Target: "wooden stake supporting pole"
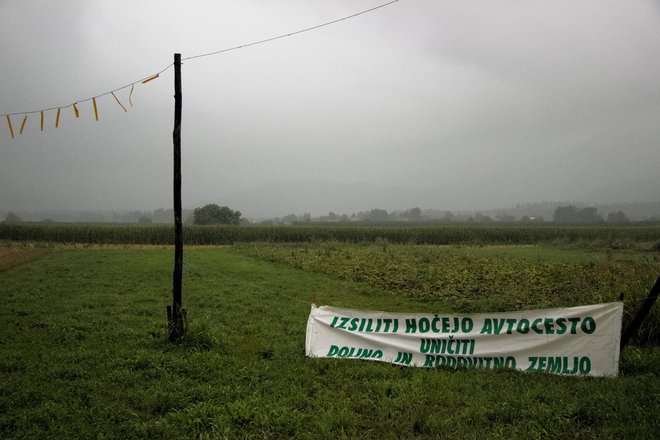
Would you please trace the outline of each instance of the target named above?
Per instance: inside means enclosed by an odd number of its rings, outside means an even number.
[[[173,342],[179,341],[185,333],[185,321],[186,311],[182,306],[182,280],[183,258],[182,213],[181,190],[181,130],[182,108],[181,71],[181,54],[174,54],[175,88],[175,108],[173,138],[174,168],[173,191],[175,238],[175,249],[173,279],[173,303],[171,307],[168,306],[168,341]]]
[[[660,294],[660,277],[658,277],[654,285],[651,289],[647,297],[637,313],[635,317],[625,330],[622,335],[620,346],[621,351],[637,332],[639,328],[651,309]]]

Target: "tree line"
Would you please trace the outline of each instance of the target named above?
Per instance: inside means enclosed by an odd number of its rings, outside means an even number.
[[[479,224],[496,223],[543,223],[547,221],[542,217],[524,215],[518,218],[503,212],[491,216],[477,212],[469,214],[460,213],[455,214],[450,211],[442,211],[428,210],[424,211],[416,207],[407,210],[389,212],[384,209],[377,208],[352,214],[337,214],[333,212],[317,217],[312,217],[310,213],[305,213],[301,215],[292,214],[263,221],[264,224],[283,224],[290,225],[310,223],[364,223],[369,224],[392,223],[475,223]],[[572,205],[556,207],[551,221],[557,224],[626,224],[631,222],[623,211],[611,212],[604,218],[595,207],[579,208]]]
[[[330,212],[326,215],[314,217],[308,212],[301,215],[291,214],[262,221],[261,224],[280,224],[289,225],[315,223],[341,223],[362,224],[407,223],[419,224],[430,223],[474,223],[478,224],[499,223],[545,223],[544,218],[525,215],[517,218],[503,211],[491,216],[477,212],[469,214],[461,213],[454,214],[450,211],[422,210],[417,207],[405,210],[388,212],[384,209],[377,208],[348,215]],[[557,206],[552,217],[552,222],[556,224],[575,225],[586,224],[590,225],[601,224],[627,224],[631,222],[623,211],[610,212],[605,217],[594,207],[579,208],[573,205]],[[219,224],[236,225],[250,222],[243,218],[240,211],[215,204],[208,204],[193,210],[184,210],[184,222],[188,224],[205,225]],[[173,222],[173,209],[158,209],[151,213],[136,211],[121,215],[113,214],[109,223],[136,223],[140,224],[169,223]],[[25,221],[12,211],[5,215],[4,223],[17,223]],[[44,219],[39,223],[56,223],[50,219]],[[102,220],[94,222],[105,222]]]

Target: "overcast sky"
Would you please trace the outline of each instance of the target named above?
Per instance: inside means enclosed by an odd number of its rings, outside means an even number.
[[[313,215],[376,208],[486,209],[536,201],[625,202],[659,200],[660,140],[660,1],[617,0],[479,1],[402,0],[390,6],[317,30],[234,51],[183,61],[183,205],[189,209],[204,203],[227,204],[249,216],[272,216],[311,211]],[[0,0],[0,114],[26,112],[72,104],[144,78],[170,65],[176,51],[185,58],[305,29],[382,4],[385,0],[100,1]],[[39,128],[39,114],[29,115],[23,135],[18,135],[23,115],[11,116],[15,139],[11,140],[4,115],[0,121],[0,211],[71,209],[149,210],[172,205],[173,69],[167,69],[157,80],[135,86],[130,107],[127,88],[116,93],[129,112],[124,112],[110,95],[97,99],[100,122],[95,121],[91,102],[79,103],[80,119],[75,118],[73,108],[63,108],[57,130],[54,109],[45,113],[45,130]]]

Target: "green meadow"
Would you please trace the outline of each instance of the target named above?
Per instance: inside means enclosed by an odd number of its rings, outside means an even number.
[[[340,438],[657,438],[660,431],[660,358],[657,304],[636,339],[623,351],[618,378],[569,377],[502,370],[419,369],[358,360],[306,358],[304,354],[305,327],[311,303],[363,309],[420,312],[472,312],[564,306],[614,301],[624,292],[627,323],[660,273],[659,253],[648,246],[617,248],[551,245],[499,246],[394,244],[382,239],[365,245],[331,241],[301,243],[250,243],[222,246],[187,246],[184,252],[183,306],[188,309],[188,332],[180,345],[166,343],[166,305],[170,303],[173,250],[170,246],[99,246],[5,242],[0,277],[2,297],[0,336],[0,439],[103,439]]]

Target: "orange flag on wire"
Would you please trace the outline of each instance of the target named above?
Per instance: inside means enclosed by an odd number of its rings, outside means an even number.
[[[42,110],[40,113],[40,130],[43,131],[44,123],[44,113]]]
[[[114,97],[116,101],[125,112],[127,112],[127,110],[122,104],[114,93],[115,92],[111,92],[112,96]]]
[[[22,135],[25,127],[28,116],[26,113],[21,124],[19,134]]]
[[[61,108],[58,108],[57,110],[56,117],[55,128],[58,128],[59,124],[59,123]]]
[[[95,118],[98,123],[99,119],[97,105],[95,97],[93,97],[92,100],[95,117]]]
[[[159,74],[156,74],[142,81],[142,84],[144,84],[158,78],[159,76]]]
[[[74,113],[77,120],[79,117],[79,111],[77,107],[77,103],[74,103],[73,105]]]
[[[6,118],[10,133],[11,138],[14,139],[14,134],[12,125],[10,116],[8,115],[6,115]]]

